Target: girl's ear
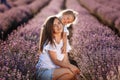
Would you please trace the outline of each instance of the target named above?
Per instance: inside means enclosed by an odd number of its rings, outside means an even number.
[[[77,16],[72,24],[74,24],[78,23],[78,19]]]
[[[77,17],[78,13],[77,11],[73,11],[73,12]]]
[[[78,23],[78,20],[77,15],[80,14],[76,11],[73,11],[74,15],[75,15],[75,19],[73,23],[74,24]]]

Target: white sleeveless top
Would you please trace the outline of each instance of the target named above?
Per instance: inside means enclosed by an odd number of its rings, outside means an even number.
[[[62,54],[61,49],[63,45],[63,40],[61,40],[59,44],[55,42],[55,45],[51,45],[49,42],[47,45],[44,45],[43,50],[43,51],[40,56],[39,59],[39,60],[36,66],[37,69],[41,68],[45,68],[49,69],[53,68],[57,68],[60,66],[55,65],[52,61],[49,55],[48,50],[56,52],[57,58],[58,60],[62,61],[64,57],[64,54]],[[72,49],[71,48],[69,44],[67,40],[67,47],[66,51],[68,52]],[[55,40],[54,39],[54,41],[55,41]]]

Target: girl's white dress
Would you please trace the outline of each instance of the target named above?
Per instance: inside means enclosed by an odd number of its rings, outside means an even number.
[[[64,32],[68,33],[67,34],[68,37],[69,33],[68,27],[71,25],[69,24],[68,24],[64,26]]]

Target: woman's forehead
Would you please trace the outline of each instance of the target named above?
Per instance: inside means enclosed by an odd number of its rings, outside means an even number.
[[[54,21],[54,23],[56,23],[61,22],[56,18]]]

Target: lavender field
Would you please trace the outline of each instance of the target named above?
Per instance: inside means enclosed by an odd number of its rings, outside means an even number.
[[[7,2],[10,6],[10,8],[9,8],[4,4],[0,2],[0,56],[0,80],[35,80],[35,66],[38,60],[39,55],[38,54],[38,45],[40,32],[42,25],[47,17],[53,15],[57,14],[59,12],[64,9],[72,9],[78,12],[78,20],[77,24],[72,25],[72,37],[70,38],[72,49],[70,53],[71,58],[73,58],[78,64],[79,68],[81,71],[81,73],[78,80],[120,80],[120,17],[119,13],[120,5],[119,6],[120,1],[118,0],[7,0]]]

